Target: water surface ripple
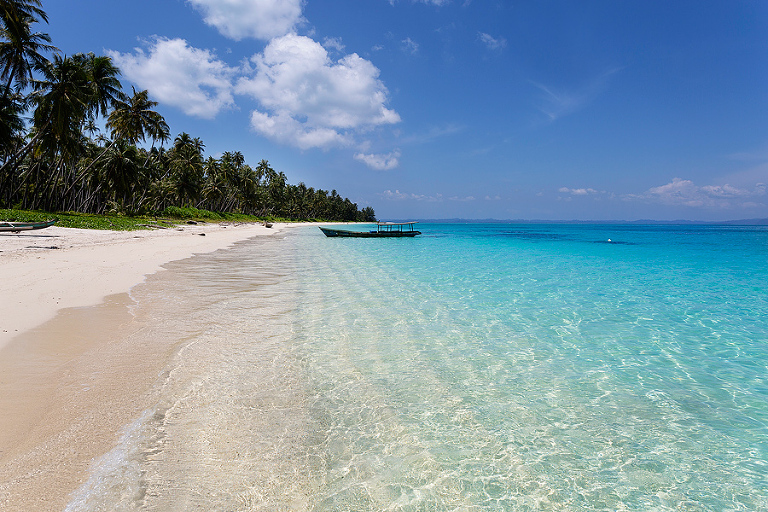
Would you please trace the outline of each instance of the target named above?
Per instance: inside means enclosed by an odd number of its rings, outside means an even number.
[[[179,350],[158,385],[158,405],[126,430],[119,447],[96,465],[90,482],[74,496],[68,510],[536,511],[768,511],[768,230],[760,227],[421,224],[423,236],[408,240],[328,239],[315,227],[299,228],[280,238],[253,241],[182,263],[135,293],[139,307],[157,316],[155,336],[179,336]],[[186,316],[182,324],[149,308],[170,295]]]

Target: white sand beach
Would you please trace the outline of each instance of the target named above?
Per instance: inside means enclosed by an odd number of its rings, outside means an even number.
[[[137,418],[152,399],[149,389],[170,356],[168,347],[125,342],[131,331],[141,328],[133,325],[127,308],[131,301],[126,292],[171,261],[221,249],[254,236],[275,234],[289,225],[276,223],[272,229],[256,224],[197,224],[162,230],[118,232],[53,227],[39,231],[0,234],[0,458],[0,511],[60,511],[65,507],[72,492],[87,479],[89,464],[114,446],[124,426]]]
[[[180,226],[175,228],[141,231],[107,231],[66,228],[54,226],[43,230],[15,233],[0,233],[0,296],[2,300],[2,314],[0,318],[0,349],[15,336],[52,318],[57,311],[64,308],[97,305],[104,297],[129,290],[146,276],[159,270],[164,263],[188,257],[194,254],[211,252],[252,236],[275,234],[287,225],[278,223],[271,229],[259,224],[199,224]]]

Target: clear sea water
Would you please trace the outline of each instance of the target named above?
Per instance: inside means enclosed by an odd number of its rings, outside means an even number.
[[[117,447],[94,464],[90,480],[73,495],[67,510],[530,511],[768,511],[768,228],[723,226],[420,224],[423,235],[414,239],[329,239],[315,227],[298,228],[174,264],[133,291],[135,317],[151,326],[141,335],[171,343],[175,350],[154,391],[156,404],[126,429]]]

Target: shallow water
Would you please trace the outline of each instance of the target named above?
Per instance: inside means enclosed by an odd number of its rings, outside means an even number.
[[[761,227],[490,225],[421,225],[424,236],[409,240],[327,239],[314,226],[290,231],[286,236],[257,238],[232,249],[179,262],[134,290],[134,314],[153,325],[142,336],[178,342],[178,350],[157,384],[158,404],[128,426],[117,448],[95,463],[90,481],[74,494],[67,510],[660,510],[768,510],[768,230]]]

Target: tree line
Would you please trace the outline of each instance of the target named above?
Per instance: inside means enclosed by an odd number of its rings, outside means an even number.
[[[370,207],[361,208],[336,192],[289,184],[284,173],[275,171],[265,159],[252,168],[240,152],[226,152],[219,158],[205,157],[203,141],[186,133],[180,133],[166,150],[163,144],[171,142],[170,129],[146,90],[126,94],[119,79],[121,73],[109,57],[90,53],[65,56],[53,45],[49,34],[34,31],[35,27],[49,21],[40,0],[0,0],[0,171],[0,208],[10,208],[91,213],[121,213],[131,215],[161,212],[171,206],[297,219],[309,219],[374,221],[376,212]],[[105,120],[106,134],[99,133],[98,120]]]

